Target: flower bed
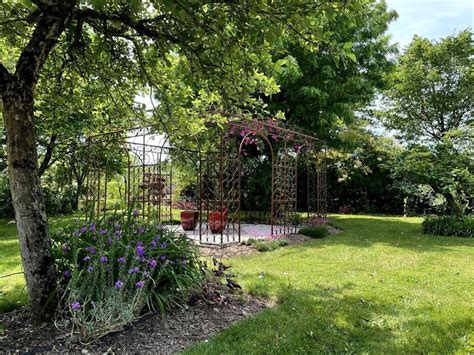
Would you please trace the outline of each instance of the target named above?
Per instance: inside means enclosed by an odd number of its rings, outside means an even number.
[[[60,283],[62,314],[61,325],[79,336],[82,341],[90,341],[117,329],[135,320],[146,311],[159,310],[164,313],[169,306],[185,302],[191,290],[199,286],[205,277],[194,246],[188,238],[175,232],[164,230],[156,226],[140,224],[137,211],[132,219],[112,219],[99,223],[84,224],[76,228],[59,232],[53,236],[58,269],[62,276]]]

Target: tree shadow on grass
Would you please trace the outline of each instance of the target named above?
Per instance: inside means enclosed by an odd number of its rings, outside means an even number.
[[[312,290],[300,290],[287,286],[279,288],[277,294],[278,306],[237,324],[217,336],[207,344],[202,344],[191,350],[196,353],[270,353],[274,354],[303,353],[392,353],[450,352],[461,349],[465,345],[461,340],[449,336],[448,328],[455,327],[468,333],[471,324],[469,318],[456,319],[440,324],[428,319],[415,318],[407,320],[399,318],[398,305],[377,298],[364,299],[349,291],[355,286],[349,283],[341,287],[331,288],[316,284]],[[264,289],[256,290],[251,289],[251,293],[264,294]]]

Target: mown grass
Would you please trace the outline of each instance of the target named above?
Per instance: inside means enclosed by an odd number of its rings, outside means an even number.
[[[27,296],[24,278],[22,271],[19,243],[16,226],[11,220],[5,219],[0,219],[0,313],[6,312],[27,302]],[[51,217],[49,223],[51,229],[64,227],[73,223],[79,217],[75,215]]]
[[[307,244],[279,249],[275,251],[231,260],[239,281],[246,291],[256,295],[273,298],[278,302],[278,306],[238,323],[209,340],[187,350],[187,354],[238,354],[267,353],[271,354],[310,353],[466,353],[474,351],[473,335],[474,319],[474,239],[421,235],[421,218],[407,218],[357,216],[334,216],[333,223],[344,229],[344,233],[313,241]]]

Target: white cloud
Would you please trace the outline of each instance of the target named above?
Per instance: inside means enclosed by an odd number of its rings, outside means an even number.
[[[473,27],[473,14],[474,8],[472,0],[387,0],[389,8],[396,10],[399,15],[398,20],[391,25],[389,31],[393,37],[393,42],[398,42],[402,47],[408,45],[415,34],[432,39],[438,39],[452,34],[468,27]]]

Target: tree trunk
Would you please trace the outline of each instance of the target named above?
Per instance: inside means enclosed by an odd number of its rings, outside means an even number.
[[[455,215],[456,217],[461,218],[462,216],[462,211],[456,201],[454,197],[451,193],[447,193],[443,194],[446,200],[451,213]]]
[[[53,315],[57,303],[55,294],[56,282],[56,273],[52,257],[50,241],[48,233],[47,220],[43,199],[37,165],[36,139],[34,126],[33,105],[33,88],[18,83],[13,85],[3,93],[3,112],[7,137],[7,156],[11,190],[20,243],[21,253],[26,282],[34,318],[36,322],[48,319]]]

